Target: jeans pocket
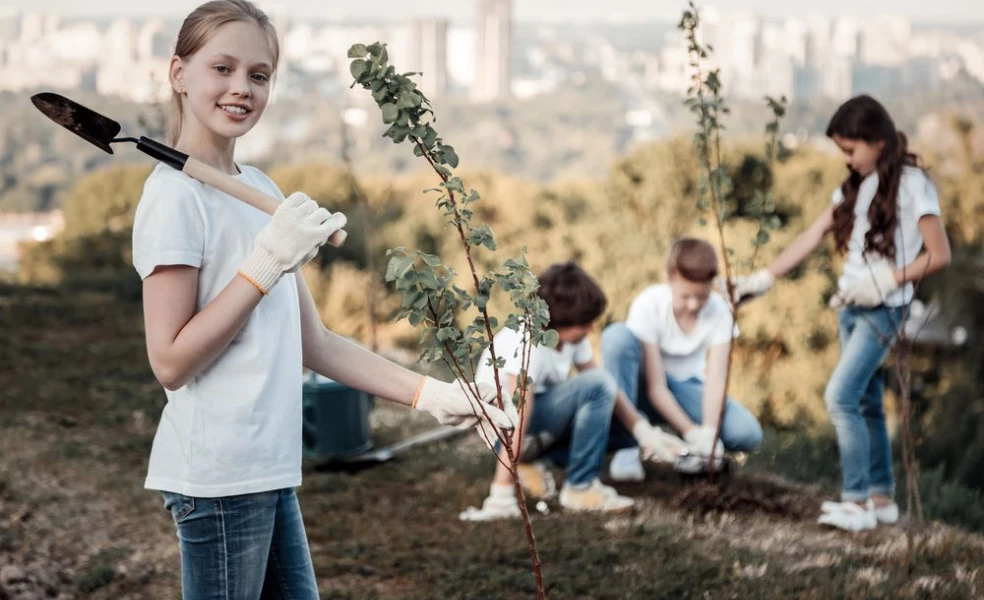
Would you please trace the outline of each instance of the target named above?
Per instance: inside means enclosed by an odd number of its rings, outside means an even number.
[[[195,505],[195,499],[184,495],[170,492],[161,492],[164,502],[164,508],[170,512],[176,525],[180,524],[184,519],[194,511]]]

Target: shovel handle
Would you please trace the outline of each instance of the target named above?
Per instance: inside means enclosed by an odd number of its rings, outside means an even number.
[[[188,157],[182,169],[186,174],[195,179],[222,191],[268,214],[273,215],[280,203],[277,199],[255,188],[237,180],[214,168],[193,158]],[[328,243],[336,247],[342,247],[348,234],[343,230],[338,230],[329,237]]]

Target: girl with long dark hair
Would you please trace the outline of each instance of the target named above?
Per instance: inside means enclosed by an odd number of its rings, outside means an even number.
[[[831,305],[837,307],[841,356],[826,388],[825,401],[836,432],[840,454],[843,480],[841,502],[824,502],[819,523],[851,531],[871,529],[879,523],[892,524],[899,518],[892,472],[891,446],[884,415],[882,379],[877,372],[891,347],[914,291],[914,282],[945,268],[950,262],[950,249],[941,220],[937,189],[919,164],[917,156],[908,150],[906,136],[897,130],[887,110],[873,97],[862,95],[845,102],[834,114],[826,133],[844,153],[849,175],[833,194],[831,205],[766,268],[736,280],[735,302],[764,294],[780,278],[806,259],[829,233],[833,233],[837,250],[847,257]]]

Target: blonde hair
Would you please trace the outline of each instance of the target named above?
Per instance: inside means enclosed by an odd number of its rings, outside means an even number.
[[[218,28],[230,22],[253,22],[267,35],[273,57],[273,68],[276,69],[279,59],[279,44],[275,28],[267,15],[248,0],[214,0],[201,5],[186,17],[179,32],[175,46],[174,55],[185,61],[203,47]],[[172,88],[168,138],[171,145],[176,143],[182,129],[183,111],[181,94]]]

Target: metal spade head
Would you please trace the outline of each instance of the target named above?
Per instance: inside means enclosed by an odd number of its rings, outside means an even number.
[[[112,155],[113,151],[109,145],[119,133],[121,129],[120,124],[81,105],[60,95],[48,92],[33,95],[31,99],[34,105],[43,113],[55,122]]]

